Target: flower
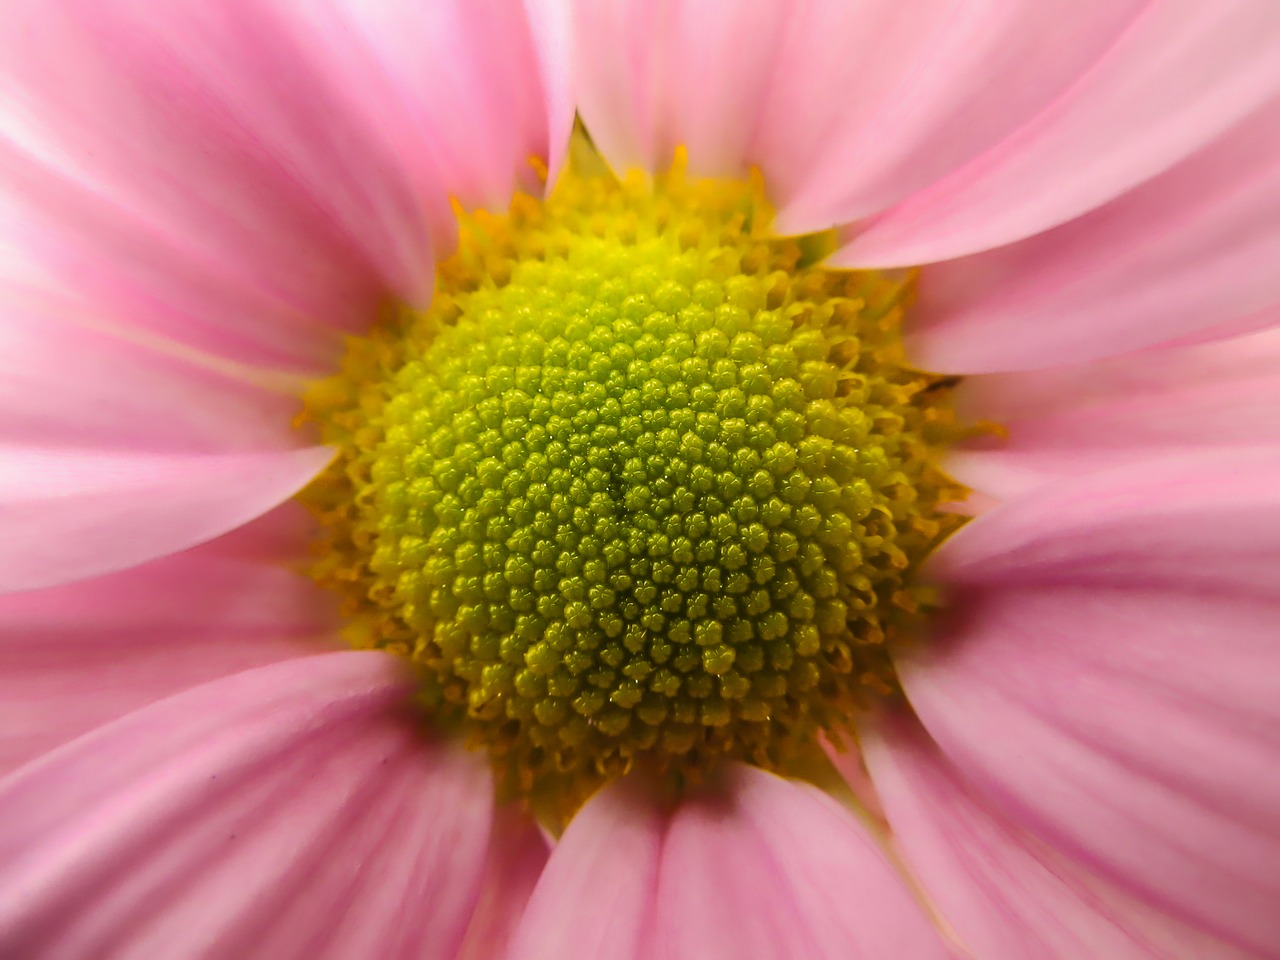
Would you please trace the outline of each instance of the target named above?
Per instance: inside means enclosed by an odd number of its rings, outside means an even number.
[[[16,956],[405,957],[1271,957],[1280,949],[1280,808],[1276,562],[1280,531],[1276,310],[1280,305],[1280,11],[1271,0],[720,3],[390,0],[11,0],[0,15],[0,338],[0,588],[0,954]],[[841,729],[807,701],[794,722],[848,742],[761,768],[782,741],[724,740],[728,762],[679,768],[704,777],[672,793],[638,740],[627,772],[559,804],[568,826],[551,837],[531,815],[543,797],[514,777],[528,804],[494,799],[507,741],[471,728],[496,761],[462,747],[452,731],[490,708],[473,690],[516,688],[492,652],[441,670],[440,636],[413,674],[395,654],[407,603],[363,638],[383,650],[346,650],[338,634],[359,624],[303,573],[317,521],[292,499],[322,476],[334,452],[294,425],[304,395],[377,350],[385,331],[415,331],[483,287],[464,282],[539,259],[512,239],[513,259],[466,261],[478,209],[544,210],[540,175],[571,177],[574,111],[607,162],[661,188],[674,156],[714,182],[764,183],[775,236],[819,235],[833,248],[825,263],[919,293],[906,310],[906,359],[933,372],[902,395],[952,390],[961,421],[1000,425],[951,442],[943,467],[974,495],[953,509],[940,494],[901,514],[926,527],[950,508],[973,516],[923,562],[944,603],[891,589],[900,609],[927,607],[927,636],[894,645],[883,698],[851,693]],[[826,318],[851,301],[844,274],[808,265],[805,243],[763,236],[763,206],[700,221],[698,236],[744,235],[729,278],[707,266],[711,305],[729,302],[761,249]],[[361,486],[372,411],[464,419],[465,407],[405,408],[390,383],[358,376],[353,407],[307,403],[354,459],[340,462],[355,488],[321,519],[356,544],[355,506],[390,490]],[[432,530],[395,526],[395,563],[363,553],[347,571],[389,597],[409,571]],[[891,483],[853,490],[850,467],[812,524],[881,508]],[[805,384],[824,400],[860,361],[825,341]],[[471,390],[430,337],[412,383]],[[460,586],[431,621],[471,630],[456,608],[493,582]],[[367,466],[368,479],[406,487],[399,461]],[[734,661],[711,640],[704,675],[722,677]],[[593,248],[578,285],[620,254]],[[866,428],[878,455],[892,449],[893,426]],[[905,399],[884,418],[914,416],[933,402]],[[517,551],[512,578],[550,567]],[[832,572],[837,595],[866,570]],[[412,696],[434,702],[426,731]],[[387,322],[388,302],[417,319]]]

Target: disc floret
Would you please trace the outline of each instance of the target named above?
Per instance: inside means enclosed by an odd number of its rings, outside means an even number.
[[[938,448],[955,436],[945,381],[906,366],[897,334],[908,284],[875,273],[826,270],[806,260],[815,243],[773,238],[759,182],[690,181],[679,164],[655,182],[567,173],[548,201],[518,195],[506,215],[465,215],[458,252],[439,268],[435,302],[425,311],[402,309],[350,347],[342,374],[314,387],[307,410],[340,455],[306,496],[325,532],[315,576],[344,595],[351,640],[403,654],[417,665],[431,709],[491,753],[506,782],[522,792],[550,789],[573,799],[638,764],[693,775],[725,756],[782,769],[821,732],[838,733],[859,706],[896,688],[889,649],[913,631],[930,596],[914,577],[919,563],[958,520],[937,506],[963,494],[935,465]]]

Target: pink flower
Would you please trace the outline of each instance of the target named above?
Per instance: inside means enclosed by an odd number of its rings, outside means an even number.
[[[742,4],[630,0],[8,0],[0,18],[0,955],[7,957],[430,958],[974,958],[1000,960],[1280,957],[1280,337],[1268,330],[1280,316],[1280,7],[1272,0],[760,0]],[[951,601],[930,637],[897,663],[906,702],[857,718],[858,749],[831,754],[850,786],[819,787],[741,764],[672,805],[656,802],[639,773],[600,789],[553,842],[518,805],[498,804],[486,759],[421,726],[399,658],[343,647],[330,598],[293,571],[307,552],[310,519],[289,501],[332,457],[292,425],[302,385],[335,370],[347,335],[365,330],[388,299],[423,306],[457,235],[451,204],[504,208],[515,189],[540,190],[529,156],[561,169],[575,112],[613,167],[659,170],[683,144],[694,172],[734,177],[758,166],[786,234],[841,228],[834,266],[924,269],[907,336],[913,361],[963,378],[961,410],[1007,430],[957,449],[948,469],[974,490],[975,517],[930,560]]]

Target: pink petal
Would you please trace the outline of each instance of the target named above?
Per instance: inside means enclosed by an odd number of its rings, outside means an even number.
[[[1005,499],[1044,482],[1145,458],[1199,452],[1207,455],[1232,446],[1280,442],[1280,332],[1266,332],[1211,344],[1154,350],[1104,362],[1042,371],[969,378],[963,386],[962,405],[967,417],[996,421],[1007,429],[1007,437],[985,439],[951,455],[948,472],[973,488]]]
[[[1255,314],[1236,318],[1228,322],[1189,334],[1170,342],[1169,346],[1186,346],[1239,337],[1267,330],[1280,325],[1280,304],[1273,308],[1265,309]]]
[[[191,686],[257,666],[326,649],[336,623],[336,611],[314,585],[285,566],[305,558],[305,530],[275,514],[203,546],[123,572],[70,585],[0,597],[0,775],[104,723]]]
[[[1280,649],[1276,643],[1280,590],[1280,452],[1273,448],[1158,460],[1053,484],[981,516],[942,547],[934,568],[960,600],[945,637],[900,666],[904,688],[925,727],[965,778],[1005,815],[1070,858],[1183,921],[1268,956],[1280,939],[1280,677]]]
[[[30,957],[139,956],[317,958],[452,958],[467,926],[482,878],[491,812],[491,785],[482,760],[433,743],[404,711],[407,684],[393,659],[373,652],[344,652],[291,661],[211,683],[147,708],[83,738],[0,783],[0,954]]]
[[[1272,481],[1280,470],[1280,447],[1228,448],[1207,457],[1198,452],[1143,461],[1049,485],[987,513],[954,535],[931,560],[932,575],[953,584],[1006,586],[1055,582],[1112,586],[1133,583],[1183,589],[1191,586],[1217,593],[1248,592],[1261,595],[1280,587],[1280,567],[1265,561],[1280,546],[1280,487]]]
[[[825,228],[883,207],[971,159],[1032,117],[1102,54],[1146,0],[1049,0],[1036,4],[1010,0],[984,0],[959,7],[947,0],[885,0],[855,4],[830,0],[800,5],[774,0],[735,4],[568,1],[575,17],[574,61],[579,76],[581,113],[592,136],[615,167],[653,169],[669,163],[676,145],[687,146],[694,170],[715,174],[740,173],[753,163],[761,167],[781,209],[780,225],[787,233]]]
[[[882,830],[885,825],[883,807],[877,792],[876,787],[869,774],[861,751],[857,745],[847,744],[838,748],[824,740],[822,745],[827,756],[852,795],[852,800],[861,810],[864,815],[877,821]]]
[[[336,332],[365,328],[389,296],[420,303],[431,295],[433,250],[452,235],[450,201],[504,203],[516,179],[536,185],[529,157],[546,155],[568,118],[550,119],[540,77],[555,67],[539,61],[519,0],[493,5],[337,0],[300,4],[276,0],[213,0],[157,5],[141,0],[13,0],[0,23],[0,84],[12,91],[0,113],[0,183],[27,208],[4,228],[97,309],[123,323],[240,361],[313,370],[323,368],[340,344]]]
[[[566,156],[577,111],[576,100],[577,88],[569,67],[572,43],[572,16],[563,0],[523,0],[533,45],[537,53],[544,95],[547,127],[548,182],[553,182]]]
[[[18,282],[0,280],[0,442],[39,446],[111,448],[115,450],[217,452],[280,449],[302,446],[306,438],[290,424],[300,407],[301,384],[286,379],[276,384],[249,371],[214,365],[198,355],[131,339],[123,329],[94,325],[73,298]]]
[[[661,866],[663,836],[668,820],[661,810],[628,782],[603,789],[576,814],[555,848],[532,895],[509,948],[506,960],[537,960],[566,956],[578,960],[647,960],[646,929],[652,922],[653,903]]]
[[[1037,115],[1098,60],[1148,4],[1146,0],[980,0],[958,4],[947,0],[884,0],[861,4],[830,0],[793,13],[758,127],[751,155],[762,165],[780,200],[779,228],[784,232],[805,232],[853,221],[902,200],[987,151]]]
[[[784,780],[754,768],[734,766],[721,786],[686,798],[669,811],[628,783],[609,787],[588,803],[569,825],[533,895],[510,957],[517,958],[561,957],[654,960],[661,958],[728,957],[756,960],[799,957],[879,960],[884,957],[939,958],[951,955],[873,838],[843,807],[810,785]]]
[[[1078,960],[1085,957],[1112,960],[1243,960],[1245,955],[1158,912],[1098,879],[1021,829],[969,787],[912,719],[888,717],[873,730],[864,731],[863,745],[876,782],[887,806],[895,839],[917,879],[974,956],[989,960]]]
[[[0,521],[5,535],[0,540],[0,593],[61,584],[114,571],[186,549],[248,522],[286,500],[308,482],[333,455],[327,448],[220,454],[163,454],[106,452],[90,448],[66,450],[0,443]]]
[[[632,0],[566,0],[573,16],[573,61],[577,78],[579,111],[595,143],[616,169],[658,169],[670,163],[677,144],[688,146],[692,168],[703,173],[744,172],[747,148],[761,103],[768,90],[790,5],[783,0],[758,0],[737,4]]]
[[[1074,221],[1023,242],[935,266],[924,273],[911,341],[913,359],[927,368],[966,373],[1051,366],[1094,359],[1216,328],[1280,304],[1280,193],[1280,98],[1275,99],[1209,147],[1130,193]]]
[[[423,196],[455,198],[465,205],[505,209],[515,188],[542,190],[531,161],[562,153],[573,120],[559,15],[542,0],[494,0],[482,5],[464,0],[406,3],[401,0],[331,0],[299,7],[281,0],[252,0],[253,5],[274,7],[282,25],[301,34],[316,64],[336,75],[340,100],[346,109],[364,114],[381,136],[386,137],[401,169]],[[445,232],[453,232],[451,215]]]
[[[497,960],[504,956],[533,890],[547,862],[550,846],[542,832],[524,811],[510,805],[497,808],[490,841],[484,887],[470,922],[465,941],[458,954],[458,960]]]
[[[0,592],[58,584],[115,570],[186,548],[254,518],[303,486],[331,458],[331,451],[306,446],[308,438],[290,423],[300,407],[299,382],[238,368],[153,340],[143,343],[119,327],[105,327],[86,317],[67,296],[33,287],[34,275],[19,269],[20,279],[8,284],[0,279],[0,517],[7,535],[0,544]]]
[[[1043,112],[999,146],[861,228],[834,261],[847,266],[878,267],[930,263],[998,247],[1054,227],[1099,206],[1165,170],[1225,132],[1280,91],[1280,8],[1271,0],[1226,0],[1209,4],[1196,0],[1157,0],[1094,67]],[[1057,38],[1050,23],[1044,36]]]

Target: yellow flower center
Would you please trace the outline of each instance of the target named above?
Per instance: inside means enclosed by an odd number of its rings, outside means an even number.
[[[965,493],[935,466],[940,448],[959,435],[948,406],[949,382],[906,365],[898,331],[909,282],[875,273],[827,270],[812,261],[825,238],[779,239],[769,234],[770,212],[759,181],[692,181],[680,159],[657,180],[566,172],[547,201],[517,195],[506,215],[462,215],[460,248],[439,267],[434,303],[425,311],[403,309],[351,344],[342,372],[309,391],[306,415],[340,451],[331,468],[303,496],[322,523],[323,542],[313,575],[345,598],[347,635],[357,646],[387,649],[411,659],[422,677],[423,699],[441,722],[489,752],[505,785],[522,795],[552,795],[563,810],[637,764],[679,776],[700,775],[724,756],[784,770],[824,732],[835,737],[867,700],[895,691],[891,647],[915,630],[931,596],[913,577],[920,562],[960,521],[937,507]]]

